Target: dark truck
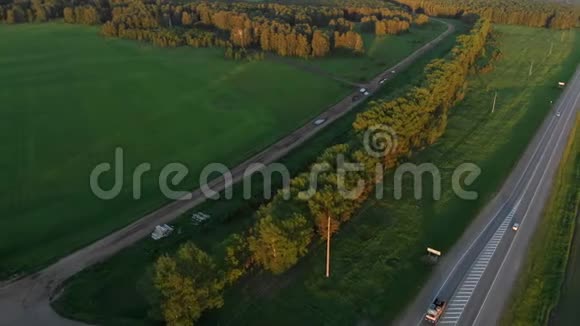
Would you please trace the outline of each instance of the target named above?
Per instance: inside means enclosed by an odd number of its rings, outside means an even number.
[[[437,297],[432,304],[429,307],[425,316],[425,320],[429,322],[434,324],[438,322],[439,319],[442,315],[444,311],[446,306],[446,302],[441,300]]]

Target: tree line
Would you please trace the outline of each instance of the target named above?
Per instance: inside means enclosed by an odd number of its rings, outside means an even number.
[[[0,22],[11,24],[27,22],[45,22],[51,19],[59,17],[63,7],[61,2],[57,0],[49,1],[37,0],[33,0],[28,2],[18,2],[20,3],[12,2],[0,3]]]
[[[19,23],[44,22],[56,19],[63,19],[69,23],[87,24],[88,25],[100,24],[108,18],[107,11],[109,11],[110,3],[108,0],[96,0],[92,1],[86,0],[78,0],[73,2],[72,0],[24,0],[16,1],[10,0],[8,1],[0,1],[0,23],[14,24]]]
[[[227,57],[264,52],[273,52],[280,56],[313,57],[322,57],[339,48],[349,50],[356,54],[364,52],[364,41],[357,29],[378,35],[397,34],[407,31],[413,22],[424,25],[429,19],[424,15],[414,16],[400,8],[384,7],[352,7],[289,5],[271,3],[221,2],[196,1],[187,3],[167,1],[113,0],[81,1],[63,0],[26,0],[17,2],[11,1],[0,5],[0,22],[11,23],[42,21],[61,18],[68,23],[93,25],[102,24],[102,35],[150,42],[158,46],[172,47],[186,45],[197,47],[225,47]]]
[[[407,12],[385,8],[346,8],[268,4],[206,2],[194,2],[183,4],[161,3],[147,3],[139,1],[115,6],[111,12],[111,19],[105,23],[102,30],[104,35],[149,41],[158,45],[175,46],[186,44],[197,47],[218,46],[236,49],[242,48],[273,52],[281,56],[293,56],[306,58],[327,56],[334,49],[343,48],[358,54],[364,52],[364,42],[360,33],[354,30],[357,23],[372,25],[372,31],[378,35],[389,34],[396,34],[409,30],[413,17]],[[425,17],[420,16],[419,23],[425,23]]]
[[[288,188],[277,193],[271,201],[261,206],[256,213],[254,224],[246,233],[231,235],[224,244],[223,262],[215,262],[191,243],[187,243],[173,255],[165,255],[159,258],[155,265],[155,286],[162,294],[160,299],[164,318],[169,325],[193,324],[204,309],[220,307],[223,303],[223,289],[254,269],[279,274],[294,266],[309,250],[316,237],[325,240],[330,250],[331,237],[339,231],[342,225],[350,220],[382,179],[382,170],[392,168],[415,152],[435,142],[446,129],[448,112],[464,95],[468,74],[475,69],[476,60],[483,51],[492,27],[488,19],[480,19],[474,25],[469,34],[458,36],[455,45],[447,57],[433,60],[424,68],[424,80],[401,97],[389,101],[383,100],[371,102],[366,110],[358,115],[353,124],[353,130],[357,136],[346,143],[335,145],[325,150],[316,160],[310,169],[317,172],[317,191],[310,190],[310,171],[299,174],[291,180]],[[396,150],[389,149],[380,157],[367,154],[361,141],[367,131],[375,125],[386,125],[393,129],[398,137]],[[360,164],[365,168],[340,175],[337,159],[340,155],[347,162]],[[342,189],[355,189],[361,180],[365,181],[363,187],[345,197]],[[200,275],[205,275],[203,281],[199,281]],[[329,264],[325,275],[329,274]],[[188,266],[181,269],[175,266]]]
[[[507,0],[392,0],[402,4],[406,5],[414,12],[420,12],[432,16],[457,17],[466,14],[476,14],[489,19],[494,23],[521,25],[533,27],[543,27],[559,29],[569,29],[578,26],[580,15],[580,7],[577,5],[553,2],[554,1]]]

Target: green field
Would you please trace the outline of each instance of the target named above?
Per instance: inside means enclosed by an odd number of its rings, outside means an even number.
[[[130,222],[166,201],[157,186],[160,169],[169,162],[182,162],[189,168],[189,177],[177,187],[182,191],[197,188],[199,172],[207,163],[218,162],[233,166],[304,123],[348,93],[350,88],[328,77],[273,60],[257,62],[237,62],[223,59],[223,49],[161,49],[136,42],[101,38],[96,28],[52,23],[9,26],[0,28],[0,72],[0,97],[3,101],[0,110],[0,156],[11,159],[3,160],[0,190],[0,208],[4,213],[0,226],[13,231],[0,239],[0,279],[36,269]],[[115,147],[124,148],[124,172],[122,193],[113,200],[103,201],[93,195],[89,186],[89,174],[100,162],[113,162]],[[417,40],[422,43],[440,33],[423,29],[398,37],[382,38],[376,41],[382,50],[390,44],[399,49],[396,53],[378,52],[389,62],[398,60],[413,50]],[[153,167],[143,178],[142,199],[132,199],[132,174],[134,167],[146,161]],[[113,175],[107,174],[103,183],[112,186]],[[358,71],[358,66],[347,67],[341,71]],[[358,58],[364,64],[369,58]],[[339,57],[351,61],[355,58]]]
[[[311,64],[322,70],[354,82],[362,82],[371,79],[383,71],[393,66],[414,51],[429,41],[435,38],[446,30],[447,26],[440,22],[433,21],[423,26],[412,26],[409,32],[398,35],[390,35],[378,37],[372,34],[362,33],[365,45],[365,54],[358,56],[343,54],[321,59],[312,59]]]
[[[554,182],[552,193],[534,237],[523,269],[517,285],[513,291],[511,304],[507,307],[501,325],[575,325],[578,314],[578,301],[580,297],[580,232],[577,227],[578,212],[580,201],[580,195],[578,191],[578,182],[580,178],[580,134],[576,128],[576,133],[572,134]]]
[[[275,62],[236,62],[223,59],[223,49],[160,49],[135,42],[103,39],[96,28],[58,24],[33,25],[1,26],[0,31],[0,99],[0,154],[2,161],[0,192],[1,228],[9,231],[0,240],[0,278],[37,268],[126,224],[165,201],[157,186],[159,171],[167,162],[184,162],[191,173],[181,189],[195,189],[200,171],[208,162],[221,162],[232,166],[293,130],[351,91],[336,81]],[[112,162],[116,145],[125,148],[124,188],[119,197],[109,201],[98,200],[90,191],[89,175],[94,166],[103,161]],[[132,200],[131,181],[133,168],[141,162],[150,162],[153,170],[143,179],[143,199]]]
[[[162,253],[175,251],[179,244],[186,240],[195,239],[195,243],[207,251],[221,258],[222,240],[230,234],[247,229],[252,222],[252,217],[256,208],[264,201],[260,187],[256,187],[255,196],[252,200],[243,200],[239,186],[234,187],[234,200],[209,201],[194,209],[209,213],[213,216],[212,221],[201,229],[190,224],[187,217],[179,219],[174,223],[182,232],[162,241],[156,242],[145,239],[121,252],[105,262],[80,273],[70,281],[63,295],[53,306],[58,312],[69,317],[107,325],[139,325],[152,323],[149,319],[144,321],[145,312],[150,308],[144,297],[144,283],[147,277],[146,272],[156,257]],[[352,137],[352,124],[357,112],[365,108],[361,106],[337,121],[285,157],[282,161],[293,175],[302,171],[327,147],[337,143],[341,143]],[[380,96],[394,98],[416,83],[420,82],[424,66],[432,59],[443,56],[455,44],[454,36],[451,36],[407,69],[399,74],[380,92]],[[452,21],[457,27],[457,33],[466,31],[467,27],[461,23]],[[129,273],[134,281],[126,282]]]
[[[573,219],[572,211],[576,213],[575,228],[571,250],[568,252],[569,256],[565,279],[561,289],[561,294],[557,304],[551,315],[551,324],[556,326],[561,325],[572,325],[577,323],[578,315],[578,302],[580,302],[580,228],[578,228],[580,215],[578,213],[580,209],[580,195],[578,191],[578,185],[580,181],[580,133],[577,127],[575,142],[572,153],[576,155],[575,166],[570,163],[566,164],[567,172],[570,173],[570,178],[566,181],[568,182],[567,193],[570,199],[567,203],[568,215]],[[576,203],[572,202],[575,195]],[[578,126],[580,123],[577,119],[577,126]],[[571,158],[570,162],[574,162]]]

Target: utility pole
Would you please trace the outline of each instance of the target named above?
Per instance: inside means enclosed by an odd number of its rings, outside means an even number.
[[[497,93],[497,92],[496,90],[493,102],[492,110],[491,113],[495,113],[494,112],[496,105]]]
[[[533,72],[533,68],[534,62],[532,59],[531,64],[529,70],[529,76],[531,76]]]
[[[330,235],[331,235],[330,231],[331,221],[330,214],[328,215],[327,228],[327,242],[326,265],[326,277],[329,278],[330,274]]]

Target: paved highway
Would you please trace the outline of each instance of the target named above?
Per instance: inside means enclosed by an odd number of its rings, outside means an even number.
[[[441,260],[433,275],[414,302],[395,323],[401,325],[429,325],[423,320],[426,309],[436,296],[448,302],[447,309],[439,321],[439,325],[471,325],[486,326],[497,325],[524,260],[531,239],[540,218],[551,189],[553,177],[559,164],[572,127],[576,122],[580,96],[580,67],[571,79],[566,88],[498,194],[479,215],[452,250]],[[514,223],[520,223],[518,232],[511,229]]]

